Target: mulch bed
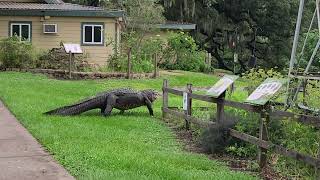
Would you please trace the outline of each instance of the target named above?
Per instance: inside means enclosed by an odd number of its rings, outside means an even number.
[[[127,77],[127,73],[111,72],[71,72],[72,79],[123,79]],[[46,75],[53,78],[60,79],[70,79],[69,76],[69,71],[65,70],[45,69],[25,69],[11,68],[6,68],[4,71],[26,72],[46,74],[44,75]],[[152,73],[135,73],[131,74],[131,79],[153,78],[154,74]]]

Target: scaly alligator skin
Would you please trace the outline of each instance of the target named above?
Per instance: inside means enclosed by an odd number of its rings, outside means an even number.
[[[134,108],[143,106],[147,106],[150,115],[153,116],[152,102],[154,102],[157,98],[158,94],[156,91],[152,90],[135,91],[135,90],[128,88],[124,88],[122,89],[117,89],[101,93],[96,96],[86,100],[80,102],[73,105],[61,107],[45,113],[49,115],[61,115],[66,116],[77,115],[90,110],[95,109],[101,109],[101,113],[105,116],[107,116],[111,114],[113,108],[120,110],[122,114],[126,110],[132,109]]]

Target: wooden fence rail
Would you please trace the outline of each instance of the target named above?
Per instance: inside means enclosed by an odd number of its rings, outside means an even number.
[[[186,91],[182,91],[171,88],[169,88],[169,82],[166,80],[164,80],[163,85],[163,105],[162,109],[163,117],[167,118],[167,114],[185,119],[186,128],[189,129],[191,123],[203,128],[205,128],[216,125],[220,123],[223,123],[225,111],[225,107],[230,107],[239,109],[255,113],[259,113],[261,117],[260,119],[259,134],[258,138],[251,135],[240,132],[233,129],[229,129],[231,136],[252,144],[259,146],[258,160],[261,169],[267,164],[267,154],[268,150],[272,150],[277,153],[287,157],[293,158],[297,160],[313,166],[319,171],[320,167],[320,158],[312,157],[308,155],[297,152],[293,150],[288,149],[282,146],[274,144],[268,140],[267,132],[267,125],[269,121],[271,116],[282,117],[286,117],[295,120],[304,124],[311,125],[320,128],[320,117],[299,114],[295,114],[290,112],[275,110],[269,105],[260,106],[231,101],[225,99],[225,92],[220,97],[216,98],[206,95],[200,95],[192,93],[192,84],[187,84]],[[211,103],[217,104],[216,122],[208,121],[204,121],[192,116],[192,99],[198,100]],[[169,93],[179,96],[183,96],[184,93],[187,93],[187,110],[183,112],[175,110],[170,109],[168,105]]]

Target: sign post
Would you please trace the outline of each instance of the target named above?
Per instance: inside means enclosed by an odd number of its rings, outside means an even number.
[[[72,77],[71,70],[72,72],[72,54],[70,50],[69,52],[69,79],[73,78]]]
[[[223,123],[224,117],[224,102],[227,88],[228,89],[232,84],[233,86],[234,81],[239,78],[239,76],[231,75],[224,75],[224,77],[219,80],[214,86],[207,91],[207,94],[212,96],[218,99],[217,105],[217,109],[216,122],[219,123]]]
[[[72,65],[74,54],[83,54],[83,52],[79,44],[64,44],[66,43],[63,44],[65,51],[65,52],[69,54],[69,77],[71,80],[72,76]]]
[[[268,78],[247,98],[245,102],[248,103],[261,106],[265,106],[270,99],[280,90],[282,86],[286,81],[285,79],[278,79]],[[268,139],[267,126],[269,122],[270,116],[266,111],[264,108],[261,113],[259,129],[259,139],[261,140],[268,141]],[[260,147],[259,150],[258,154],[259,164],[260,168],[264,168],[267,163],[267,156],[268,150],[264,148]]]
[[[187,105],[188,99],[187,101],[188,97],[188,93],[187,92],[183,92],[183,110],[186,111],[187,111]]]
[[[187,91],[183,93],[183,108],[186,116],[191,116],[192,114],[192,98],[188,95],[192,93],[192,84],[187,84],[186,90]],[[190,130],[190,123],[188,119],[189,118],[185,118],[186,128],[188,130]]]

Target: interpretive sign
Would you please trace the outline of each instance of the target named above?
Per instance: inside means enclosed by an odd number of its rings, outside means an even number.
[[[217,98],[218,97],[224,92],[226,91],[228,87],[229,87],[233,84],[235,80],[239,78],[239,76],[231,75],[224,75],[223,78],[222,78],[211,88],[207,91],[208,96],[209,95]]]
[[[83,53],[81,48],[79,44],[63,44],[64,48],[66,52],[66,53],[70,53],[71,52],[73,54],[81,54]]]
[[[184,92],[183,95],[183,110],[187,111],[188,110],[187,108],[187,104],[188,100],[187,102],[188,97],[188,93],[186,92]]]
[[[286,81],[285,79],[278,79],[268,78],[247,98],[245,102],[248,103],[260,105],[264,105],[279,91],[282,86]]]

